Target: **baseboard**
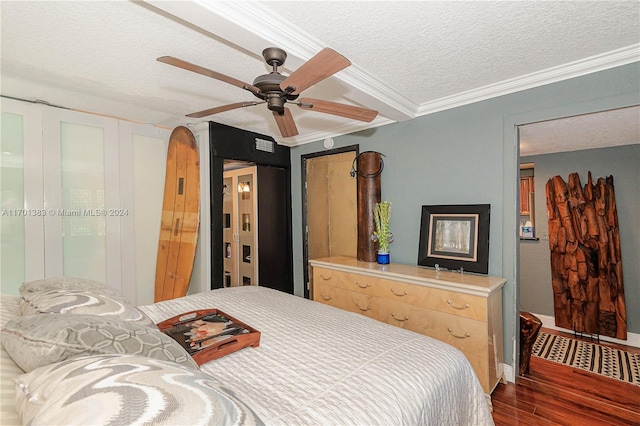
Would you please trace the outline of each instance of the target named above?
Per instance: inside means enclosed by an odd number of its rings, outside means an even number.
[[[599,336],[600,340],[617,344],[636,347],[640,348],[640,334],[634,333],[627,333],[627,340],[622,340],[613,338],[606,336]],[[555,319],[553,316],[543,315],[532,313],[543,322],[542,327],[554,330],[556,330],[568,333],[573,333],[573,330],[570,330],[555,326]]]
[[[515,383],[515,371],[513,367],[513,366],[506,364],[502,363],[501,365],[503,370],[503,378],[508,382]]]

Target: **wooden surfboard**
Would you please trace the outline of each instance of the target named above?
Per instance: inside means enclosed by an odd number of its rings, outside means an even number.
[[[186,296],[192,272],[197,245],[199,221],[200,201],[200,178],[198,149],[194,135],[187,127],[179,126],[174,129],[170,137],[168,149],[163,206],[156,268],[155,287],[155,302]]]

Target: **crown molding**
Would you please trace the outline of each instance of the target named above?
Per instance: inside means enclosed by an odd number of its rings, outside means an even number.
[[[401,95],[394,89],[355,64],[334,76],[347,84],[355,90],[349,97],[359,103],[378,110],[381,114],[395,121],[403,121],[425,115],[525,90],[640,61],[640,43],[618,49],[533,73],[481,87],[424,103],[419,105]],[[266,4],[250,1],[242,2],[222,2],[226,5],[222,10],[217,2],[215,8],[238,25],[264,39],[272,41],[286,50],[294,58],[288,59],[294,70],[327,45],[293,23],[275,28],[268,23],[283,21],[283,17],[274,12]],[[197,0],[196,3],[206,4],[211,5],[203,0]]]
[[[283,145],[294,146],[406,120],[553,83],[640,61],[640,43],[565,64],[423,103],[417,104],[399,93],[392,87],[381,81],[355,63],[334,76],[350,88],[342,95],[348,99],[379,112],[379,117],[371,123],[356,123],[337,127],[331,130],[277,140]],[[268,7],[268,2],[242,1],[237,2],[197,0],[179,2],[156,0],[146,0],[153,6],[225,39],[237,46],[252,52],[259,52],[267,45],[277,45],[288,52],[286,67],[289,71],[296,69],[327,45],[276,13]],[[272,22],[286,22],[286,25],[273,26]]]
[[[533,73],[506,80],[424,103],[419,106],[415,115],[417,117],[481,101],[525,90],[550,84],[640,61],[640,44],[636,44],[618,49]]]

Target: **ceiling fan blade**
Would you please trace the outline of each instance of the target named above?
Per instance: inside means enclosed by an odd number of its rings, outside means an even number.
[[[309,98],[299,99],[299,105],[301,108],[308,109],[312,111],[320,112],[344,117],[366,122],[370,122],[377,116],[378,112],[374,110],[338,103],[328,101]]]
[[[284,113],[280,114],[273,110],[273,115],[280,131],[283,137],[288,137],[295,136],[299,134],[294,120],[292,114],[288,108],[284,108]]]
[[[253,93],[259,93],[260,91],[258,88],[252,85],[209,69],[188,62],[171,56],[163,56],[156,59],[161,62],[206,76],[213,78],[238,87],[252,92]]]
[[[306,62],[285,79],[279,86],[282,90],[297,94],[309,87],[345,68],[352,63],[346,58],[330,48],[325,48]]]
[[[260,103],[265,103],[263,102],[248,101],[250,102],[241,102],[225,105],[218,107],[212,108],[197,112],[192,113],[185,115],[188,117],[197,118],[201,118],[206,116],[215,114],[235,109],[245,107],[256,105]]]

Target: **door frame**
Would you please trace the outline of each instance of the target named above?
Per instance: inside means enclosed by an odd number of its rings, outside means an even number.
[[[287,243],[286,258],[288,263],[286,276],[282,277],[284,287],[288,293],[293,293],[293,263],[291,189],[291,163],[290,148],[286,146],[277,144],[272,137],[267,136],[209,121],[210,160],[211,228],[211,278],[210,289],[223,288],[223,214],[222,210],[223,195],[222,191],[223,183],[224,161],[228,159],[251,162],[258,165],[279,167],[285,169],[287,185],[284,189],[286,193],[287,231],[285,237]],[[260,150],[256,148],[258,141],[273,143],[273,152]]]
[[[309,277],[308,256],[309,251],[308,246],[307,209],[307,190],[306,192],[307,176],[306,169],[307,165],[307,161],[318,157],[334,155],[354,151],[357,157],[359,153],[359,144],[356,144],[324,151],[306,154],[301,155],[301,186],[302,222],[303,248],[303,276],[304,298],[308,299],[310,291],[309,287],[310,281]]]

